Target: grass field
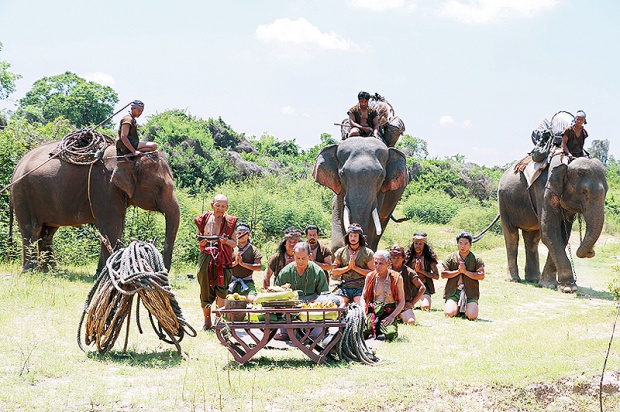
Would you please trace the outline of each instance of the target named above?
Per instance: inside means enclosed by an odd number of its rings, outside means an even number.
[[[604,236],[599,240],[596,259],[574,261],[580,291],[573,295],[505,281],[505,253],[501,238],[491,235],[472,249],[486,261],[487,277],[481,284],[480,317],[476,322],[443,317],[443,280],[438,281],[432,312],[415,311],[419,323],[413,327],[400,325],[401,336],[393,343],[382,343],[376,352],[383,362],[375,367],[354,364],[314,365],[297,350],[264,350],[247,365],[238,366],[213,333],[200,331],[195,339],[186,337],[181,344],[189,359],[183,361],[172,345],[160,343],[144,319],[145,334],[139,335],[132,320],[128,352],[122,353],[123,332],[113,352],[103,356],[81,353],[76,342],[77,327],[87,293],[92,285],[93,267],[62,269],[54,273],[19,273],[18,266],[0,268],[0,411],[237,411],[398,410],[427,411],[599,411],[599,382],[616,314],[616,303],[607,289],[615,275],[612,266],[619,263],[620,243],[614,237]],[[196,328],[202,323],[197,284],[185,276],[194,269],[173,268],[170,279],[186,318]],[[603,405],[605,411],[620,410],[620,337],[613,340],[605,377]],[[424,227],[441,259],[454,249],[454,232],[437,227]],[[401,234],[414,232],[412,223],[389,227],[381,246],[397,242],[406,243]]]

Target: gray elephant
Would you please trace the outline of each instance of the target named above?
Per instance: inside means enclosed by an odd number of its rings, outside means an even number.
[[[331,249],[336,250],[344,245],[344,234],[350,223],[360,223],[367,237],[368,246],[375,250],[389,220],[409,181],[405,155],[400,151],[392,147],[388,148],[382,141],[369,137],[352,137],[336,145],[327,146],[321,150],[316,160],[313,172],[313,176],[318,183],[331,189],[336,195],[333,204]]]
[[[56,141],[38,147],[25,154],[16,167],[12,179],[15,183],[11,188],[11,201],[23,240],[22,269],[26,270],[54,261],[52,242],[53,236],[60,226],[77,226],[93,222],[103,237],[107,237],[113,249],[123,232],[126,209],[132,205],[148,210],[161,212],[165,215],[166,229],[163,258],[166,267],[170,268],[173,248],[179,226],[180,210],[174,190],[173,177],[165,156],[162,152],[142,156],[134,160],[116,157],[116,150],[114,146],[107,147],[102,159],[91,166],[71,164],[56,158],[50,160],[50,153],[58,146]],[[38,263],[37,254],[32,247],[36,241],[39,254],[45,252],[50,259]],[[102,243],[99,266],[101,270],[109,253]]]
[[[585,235],[576,253],[579,258],[592,257],[596,254],[593,248],[601,233],[604,221],[604,204],[606,193],[608,188],[603,164],[598,159],[578,158],[568,164],[561,164],[553,169],[549,178],[547,168],[532,184],[528,191],[528,184],[523,173],[515,172],[514,166],[507,170],[500,180],[498,190],[499,210],[506,246],[509,276],[514,281],[521,281],[517,264],[518,242],[518,229],[522,230],[526,254],[525,281],[536,282],[541,286],[560,289],[566,292],[576,291],[577,287],[569,259],[565,250],[569,239],[574,218],[578,214],[582,214],[586,224]],[[538,245],[541,239],[548,249],[549,253],[541,276],[539,266]]]

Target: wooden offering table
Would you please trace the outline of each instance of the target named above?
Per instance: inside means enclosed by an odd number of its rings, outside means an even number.
[[[218,338],[222,344],[226,346],[237,362],[243,364],[249,360],[272,340],[278,329],[285,329],[292,343],[316,363],[327,364],[326,357],[339,341],[346,325],[344,318],[345,308],[322,308],[318,309],[302,308],[279,308],[266,307],[258,309],[219,309],[215,311],[221,318],[214,326]],[[243,330],[253,342],[248,343],[239,335]],[[329,328],[336,328],[336,333],[330,333]],[[244,318],[246,320],[226,320]],[[257,318],[262,320],[250,321]]]

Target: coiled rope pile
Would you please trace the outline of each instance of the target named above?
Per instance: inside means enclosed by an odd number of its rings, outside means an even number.
[[[89,165],[95,163],[102,155],[107,146],[114,144],[114,139],[91,128],[87,128],[74,131],[63,137],[63,138],[52,154],[57,154],[60,159],[69,163],[79,165]]]
[[[139,319],[140,300],[147,309],[150,322],[159,339],[176,346],[178,353],[182,355],[180,343],[185,334],[195,338],[197,332],[183,317],[181,309],[168,282],[168,274],[161,255],[151,243],[132,241],[128,247],[115,252],[107,259],[105,267],[91,289],[87,297],[79,325],[77,339],[79,347],[86,352],[81,341],[82,324],[86,315],[85,338],[86,346],[96,342],[98,352],[102,354],[110,350],[114,345],[126,319],[127,325],[125,344],[126,349],[133,298],[137,295],[136,318],[139,332],[143,333]]]
[[[358,362],[370,365],[377,364],[380,360],[367,346],[363,337],[363,331],[365,320],[364,309],[358,304],[352,303],[348,305],[345,319],[346,325],[343,335],[337,346],[337,354],[340,359],[354,362]]]

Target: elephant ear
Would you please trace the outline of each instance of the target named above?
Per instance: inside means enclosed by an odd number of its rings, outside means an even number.
[[[336,154],[337,154],[338,145],[330,145],[323,148],[317,156],[312,174],[316,182],[332,190],[337,196],[342,190],[342,188],[339,176],[339,166]]]
[[[549,171],[549,175],[546,187],[548,189],[559,198],[563,194],[564,188],[568,167],[566,164],[559,164]]]
[[[385,166],[386,176],[383,184],[380,191],[384,193],[386,192],[391,191],[406,187],[409,182],[409,177],[406,165],[406,157],[400,150],[393,148],[389,148],[389,153],[387,162]]]
[[[134,162],[119,162],[118,166],[114,170],[111,177],[111,183],[116,186],[120,189],[130,198],[132,198],[136,187],[136,175]]]

